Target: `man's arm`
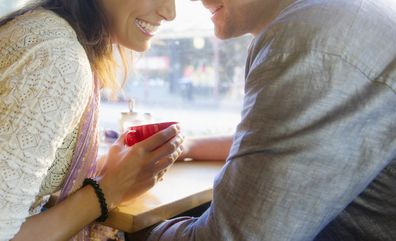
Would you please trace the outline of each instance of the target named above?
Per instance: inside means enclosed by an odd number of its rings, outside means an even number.
[[[275,241],[284,240],[312,240],[318,232],[364,190],[367,186],[389,162],[391,143],[382,142],[383,134],[396,127],[394,122],[389,122],[389,115],[396,115],[383,107],[396,102],[394,93],[387,87],[369,80],[364,74],[338,56],[317,52],[309,53],[284,53],[273,56],[250,72],[247,81],[242,123],[238,127],[227,163],[215,181],[212,205],[201,217],[169,220],[156,227],[149,236],[148,241],[165,241],[169,240],[188,241],[234,241],[257,240]]]
[[[218,135],[220,136],[198,137],[187,137],[183,144],[183,149],[184,147],[183,153],[179,156],[179,160],[183,160],[187,158],[190,158],[194,160],[200,160],[221,161],[225,161],[229,153],[230,148],[232,143],[232,135]]]

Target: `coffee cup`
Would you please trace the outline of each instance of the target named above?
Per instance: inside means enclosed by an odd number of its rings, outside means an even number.
[[[158,132],[167,128],[172,125],[177,124],[179,123],[177,122],[158,122],[160,123],[155,123],[140,125],[132,126],[127,129],[127,133],[124,138],[124,142],[126,146],[131,146],[153,135]]]

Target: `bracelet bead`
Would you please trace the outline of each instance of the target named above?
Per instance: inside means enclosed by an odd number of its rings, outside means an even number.
[[[92,186],[98,199],[100,205],[101,211],[101,215],[95,220],[98,222],[104,222],[108,217],[108,209],[104,195],[104,194],[98,183],[95,179],[90,178],[86,178],[83,182],[83,186],[84,188],[87,184],[88,185]]]

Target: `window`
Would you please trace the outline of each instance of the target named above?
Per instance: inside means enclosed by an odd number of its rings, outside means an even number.
[[[0,0],[0,16],[2,16],[10,12],[19,7],[24,5],[27,1],[28,0]]]
[[[182,0],[176,0],[177,14],[176,20],[165,24],[153,40],[151,50],[138,55],[128,77],[128,81],[116,102],[109,101],[107,92],[103,91],[100,124],[102,130],[108,129],[119,130],[119,122],[122,112],[128,111],[128,100],[133,99],[135,104],[134,111],[151,114],[152,121],[179,121],[186,135],[208,135],[232,133],[240,118],[240,111],[242,102],[244,79],[244,67],[247,50],[251,38],[247,36],[225,41],[220,41],[213,36],[213,26],[210,19],[210,14],[200,3]],[[6,0],[0,0],[0,14],[2,15],[23,4],[26,1]]]

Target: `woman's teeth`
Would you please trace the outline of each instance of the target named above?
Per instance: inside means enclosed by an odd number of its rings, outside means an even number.
[[[135,22],[139,29],[146,34],[151,36],[154,35],[158,28],[158,26],[153,25],[147,22],[138,19],[137,18]]]

